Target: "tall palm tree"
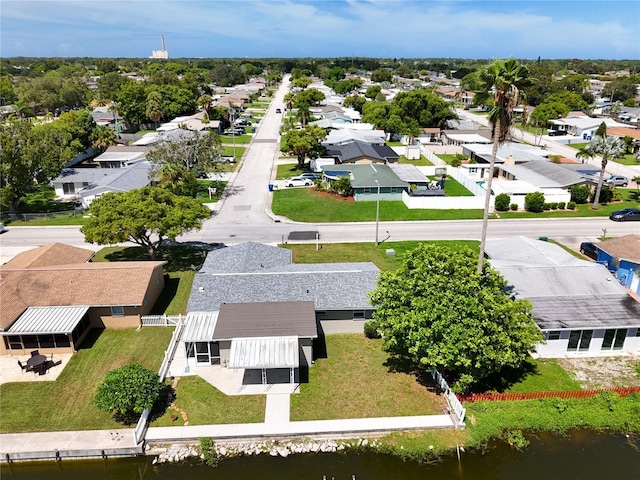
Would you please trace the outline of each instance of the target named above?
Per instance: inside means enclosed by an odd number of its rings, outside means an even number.
[[[162,94],[156,91],[151,91],[147,97],[147,103],[145,112],[148,118],[156,125],[164,115],[163,108],[163,99]]]
[[[208,111],[213,101],[212,97],[206,94],[204,94],[198,98],[196,102],[198,106],[200,106],[203,110],[204,111],[207,122],[209,121],[209,113]]]
[[[596,134],[590,142],[584,149],[592,158],[599,154],[601,157],[601,168],[593,202],[592,209],[596,210],[599,209],[599,200],[603,182],[606,167],[609,160],[617,158],[623,155],[626,150],[626,145],[620,138],[609,136],[605,135],[600,135]]]
[[[521,89],[529,84],[529,69],[514,59],[507,60],[496,60],[484,68],[479,74],[480,86],[479,90],[476,94],[476,101],[481,105],[493,96],[493,106],[488,115],[492,130],[493,145],[488,178],[486,184],[485,204],[483,218],[480,250],[478,262],[478,272],[482,272],[488,223],[488,218],[495,161],[499,145],[510,139],[511,135],[511,126],[513,122],[513,110],[521,101]]]

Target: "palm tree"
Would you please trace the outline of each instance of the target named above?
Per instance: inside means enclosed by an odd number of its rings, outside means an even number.
[[[114,128],[116,132],[119,132],[118,117],[118,109],[120,108],[120,104],[116,101],[111,101],[107,106],[107,108],[108,112],[112,113],[114,117]]]
[[[295,95],[293,92],[289,92],[284,95],[283,101],[287,109],[288,112],[292,109],[295,102]]]
[[[309,106],[306,102],[302,102],[298,104],[297,117],[303,128],[311,118],[311,112]]]
[[[593,202],[592,209],[596,210],[599,209],[599,199],[604,177],[606,167],[609,160],[617,158],[623,155],[626,150],[626,145],[620,138],[609,136],[605,133],[601,135],[596,134],[590,142],[584,149],[593,157],[597,155],[601,155],[601,168]]]
[[[576,158],[581,159],[581,163],[585,163],[585,159],[588,160],[592,159],[595,155],[588,147],[588,144],[580,148],[576,154]]]
[[[206,94],[204,94],[198,98],[196,102],[198,106],[200,106],[203,110],[204,111],[207,122],[205,122],[206,124],[209,120],[209,115],[208,111],[213,101],[212,97]]]
[[[157,124],[164,115],[163,108],[163,101],[162,94],[156,91],[152,91],[148,94],[147,99],[146,114],[149,119],[157,125]]]
[[[499,145],[510,139],[511,127],[513,120],[513,109],[520,104],[522,88],[529,84],[529,69],[514,59],[495,60],[479,73],[480,88],[475,97],[477,104],[484,104],[491,95],[493,96],[493,107],[489,112],[488,116],[492,129],[493,146],[488,178],[486,185],[485,204],[483,218],[480,250],[478,262],[478,272],[482,272],[487,231],[492,182],[496,156]]]

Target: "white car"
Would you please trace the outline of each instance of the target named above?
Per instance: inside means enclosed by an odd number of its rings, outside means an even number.
[[[4,224],[2,223],[0,223],[0,234],[6,232],[7,230]]]
[[[312,185],[313,181],[311,179],[305,178],[299,176],[295,176],[285,180],[285,185],[288,187],[295,187],[308,186]]]

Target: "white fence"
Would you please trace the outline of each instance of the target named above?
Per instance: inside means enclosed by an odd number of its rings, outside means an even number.
[[[180,315],[171,316],[163,315],[148,315],[144,316],[141,316],[141,322],[142,326],[161,326],[178,325],[182,324],[186,320],[186,316]]]
[[[186,316],[179,315],[175,316],[157,315],[150,316],[141,316],[142,326],[162,326],[177,325],[172,334],[172,336],[168,346],[164,353],[164,357],[159,370],[158,375],[161,382],[164,380],[169,368],[170,363],[174,355],[185,325]],[[136,445],[140,444],[144,439],[148,424],[148,421],[151,411],[150,409],[145,409],[142,414],[133,432],[134,441]]]
[[[452,209],[484,209],[484,197],[474,197],[470,196],[464,197],[413,197],[406,193],[408,192],[402,192],[402,200],[409,209],[439,209],[443,210]],[[490,207],[490,212],[493,210]]]
[[[461,402],[451,390],[443,376],[434,368],[431,371],[432,376],[443,392],[450,408],[454,414],[459,424],[464,425],[464,422],[466,411]]]

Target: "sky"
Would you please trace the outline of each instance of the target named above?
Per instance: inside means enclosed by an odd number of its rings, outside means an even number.
[[[0,0],[0,56],[5,57],[23,56],[44,57],[149,57],[152,50],[160,50],[162,34],[170,58],[274,57],[464,58],[517,58],[640,59],[640,0],[512,0],[508,1],[408,0],[147,0]]]

